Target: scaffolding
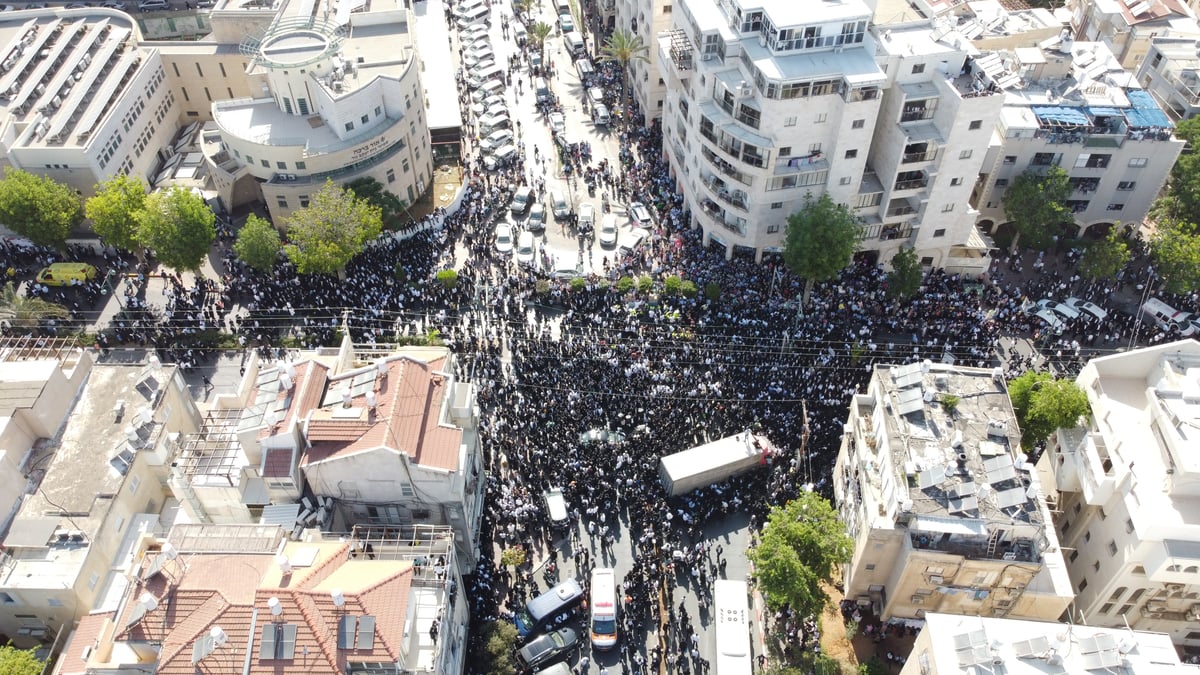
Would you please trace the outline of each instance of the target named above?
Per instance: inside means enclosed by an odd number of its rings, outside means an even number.
[[[179,464],[183,475],[190,479],[202,476],[226,477],[232,487],[239,484],[242,466],[247,462],[243,459],[237,434],[242,411],[238,409],[215,409],[207,412],[200,432],[188,435],[181,444]]]
[[[79,339],[63,337],[46,337],[26,335],[0,338],[0,361],[5,362],[56,360],[61,362],[74,361],[80,347]]]

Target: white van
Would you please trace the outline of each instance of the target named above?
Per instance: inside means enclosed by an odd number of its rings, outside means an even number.
[[[565,527],[569,524],[568,517],[568,513],[563,492],[561,487],[551,487],[542,494],[546,504],[547,511],[552,527]]]
[[[519,21],[513,23],[513,35],[518,46],[525,46],[528,39],[528,34],[524,24]]]
[[[611,568],[597,568],[592,571],[590,587],[591,596],[589,606],[591,612],[590,623],[590,636],[593,647],[599,650],[611,649],[617,644],[618,634],[618,617],[617,590],[615,578],[615,571]]]
[[[573,59],[580,57],[585,54],[585,43],[581,35],[573,30],[564,34],[563,39],[568,51]]]
[[[504,71],[500,66],[493,64],[493,65],[471,70],[468,75],[468,82],[473,88],[477,88],[489,80],[496,79],[503,81],[504,77]]]
[[[489,5],[479,5],[474,8],[457,15],[456,23],[461,30],[475,24],[485,23],[489,20],[491,11]]]
[[[1146,320],[1154,323],[1160,330],[1169,331],[1176,328],[1182,336],[1189,336],[1197,332],[1197,326],[1188,312],[1178,310],[1155,298],[1151,298],[1142,305],[1141,311]]]
[[[592,111],[592,117],[594,125],[601,126],[608,125],[611,121],[611,115],[609,110],[606,105],[602,103],[594,104]]]

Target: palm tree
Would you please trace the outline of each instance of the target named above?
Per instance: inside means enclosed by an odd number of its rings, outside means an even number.
[[[0,319],[6,319],[13,327],[30,328],[37,326],[43,319],[57,318],[62,319],[70,317],[71,313],[66,307],[38,298],[18,294],[13,282],[8,282],[0,293]]]
[[[630,63],[634,61],[648,62],[648,48],[640,36],[621,30],[613,33],[601,48],[601,60],[608,61],[614,61],[619,64],[621,74],[620,97],[624,108],[627,121],[631,113],[632,106],[627,98],[632,93],[626,91]]]
[[[544,58],[544,46],[545,40],[554,32],[554,27],[547,23],[540,21],[535,23],[529,32],[529,39],[536,45],[539,54]]]

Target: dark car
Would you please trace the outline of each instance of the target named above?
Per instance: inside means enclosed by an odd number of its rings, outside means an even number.
[[[526,644],[519,652],[518,657],[528,669],[533,669],[557,660],[565,656],[576,647],[579,638],[577,632],[570,628],[563,628],[538,637]]]

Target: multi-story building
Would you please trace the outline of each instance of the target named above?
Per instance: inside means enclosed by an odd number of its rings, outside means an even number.
[[[1057,620],[1075,596],[1034,466],[1019,450],[1020,435],[1002,377],[992,370],[927,363],[875,368],[867,393],[855,395],[833,475],[836,503],[856,548],[844,570],[845,596],[882,619],[920,619],[928,612]]]
[[[341,348],[304,353],[298,360],[269,367],[252,357],[237,393],[218,397],[199,432],[181,438],[172,462],[171,490],[191,521],[203,523],[258,523],[269,505],[295,505],[285,526],[298,532],[307,527],[341,531],[357,526],[443,525],[452,528],[458,550],[456,558],[466,572],[477,564],[484,488],[473,386],[458,375],[453,356],[446,348],[406,347],[394,352],[356,350],[346,339]]]
[[[914,246],[924,263],[968,273],[984,272],[987,243],[974,228],[975,215],[965,203],[1001,102],[989,88],[979,86],[967,57],[968,41],[950,28],[943,29],[926,20],[869,31],[873,8],[860,0],[812,5],[773,0],[752,5],[686,0],[673,6],[674,29],[658,38],[659,62],[668,91],[664,111],[665,152],[695,225],[703,229],[706,242],[725,246],[726,254],[755,256],[782,251],[787,216],[803,207],[805,196],[827,193],[834,201],[850,205],[864,220],[862,251],[884,261],[904,244]]]
[[[178,98],[167,82],[162,57],[155,48],[138,45],[138,27],[128,13],[96,7],[77,9],[56,8],[5,12],[0,20],[0,44],[6,44],[0,63],[0,164],[47,176],[89,195],[96,184],[121,172],[142,177],[150,182],[167,158],[166,151],[175,136],[181,115]]]
[[[98,605],[102,606],[124,588],[116,569],[128,558],[139,535],[160,528],[159,516],[168,498],[163,488],[168,468],[170,437],[197,429],[200,415],[176,366],[161,365],[154,358],[146,365],[94,364],[51,454],[43,458],[45,475],[35,492],[26,498],[3,543],[5,552],[0,560],[0,631],[22,646],[53,640],[54,634]]]
[[[1157,37],[1152,40],[1147,55],[1138,69],[1137,80],[1153,97],[1163,110],[1176,122],[1193,117],[1200,111],[1200,38]]]
[[[1073,191],[1067,203],[1074,215],[1076,231],[1066,231],[1068,237],[1083,236],[1091,227],[1108,228],[1118,223],[1138,225],[1144,220],[1185,143],[1173,135],[1173,123],[1146,90],[1142,90],[1102,42],[1075,42],[1066,37],[1045,48],[1020,48],[978,55],[975,64],[990,74],[1004,94],[1004,104],[975,192],[974,201],[981,214],[980,226],[989,233],[1005,222],[1004,195],[1011,182],[1022,173],[1058,166],[1067,171]]]
[[[615,0],[615,26],[617,30],[626,30],[640,38],[647,49],[643,55],[645,59],[631,60],[628,80],[632,96],[644,116],[644,120],[647,125],[662,117],[666,92],[666,83],[659,60],[663,58],[663,53],[656,45],[657,36],[670,28],[672,20],[673,0]],[[602,5],[609,0],[601,0]]]
[[[1123,67],[1132,71],[1137,69],[1145,58],[1154,38],[1163,36],[1200,38],[1200,32],[1195,13],[1188,4],[1179,0],[1069,0],[1065,6],[1071,13],[1071,26],[1074,39],[1081,41],[1104,43]]]
[[[432,159],[420,72],[412,35],[413,15],[401,0],[377,0],[366,5],[352,0],[284,0],[266,29],[244,37],[238,46],[247,59],[246,76],[252,82],[250,98],[212,101],[211,110],[217,133],[207,136],[204,149],[218,195],[228,204],[257,191],[277,223],[308,201],[330,179],[339,185],[363,177],[374,178],[388,190],[411,203],[423,193],[432,180]]]
[[[456,568],[450,533],[443,528],[417,528],[383,537],[361,531],[352,542],[325,538],[313,531],[301,542],[287,542],[287,533],[275,525],[175,525],[166,541],[145,536],[130,568],[127,587],[117,607],[83,617],[62,655],[58,675],[105,673],[158,673],[235,672],[257,674],[434,672],[455,675],[462,672],[468,609]]]
[[[1200,667],[1183,663],[1167,636],[1160,633],[1047,622],[986,617],[969,617],[929,612],[900,675],[958,675],[965,672],[1004,673],[1008,675],[1041,675],[1048,673],[1122,672],[1131,675],[1196,675]]]
[[[1191,339],[1090,360],[1076,379],[1092,406],[1086,426],[1058,431],[1038,464],[1040,469],[1052,475],[1056,489],[1056,525],[1067,556],[1068,572],[1077,591],[1075,609],[1088,624],[1167,632],[1175,643],[1195,653],[1200,646],[1200,480],[1200,445],[1193,430],[1200,421],[1200,345]]]

